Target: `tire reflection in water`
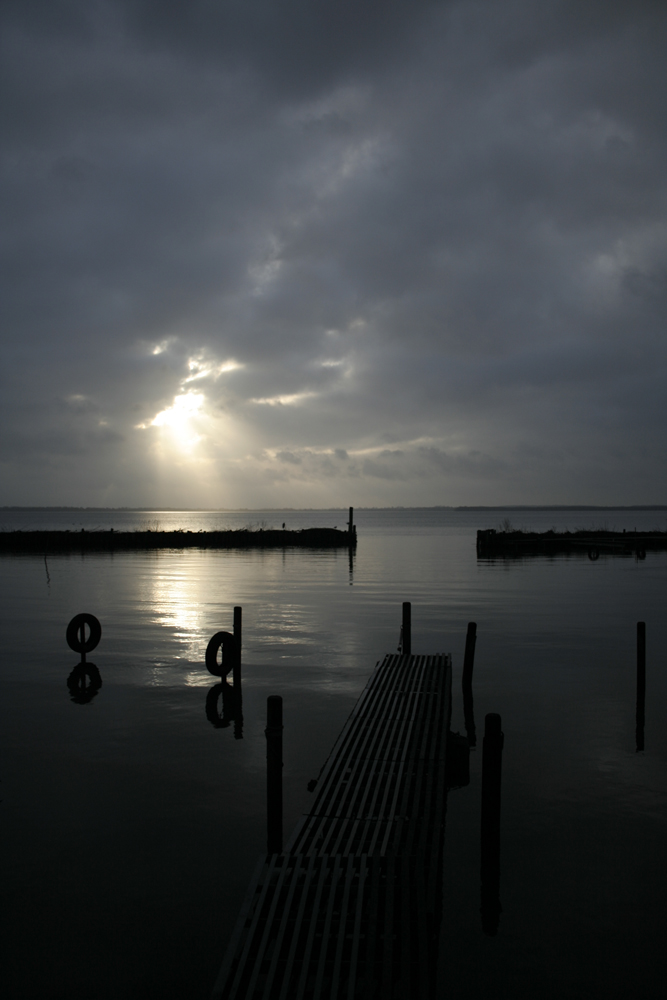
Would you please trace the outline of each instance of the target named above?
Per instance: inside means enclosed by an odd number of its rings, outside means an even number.
[[[243,724],[241,686],[239,677],[238,690],[236,684],[231,685],[225,680],[212,686],[206,697],[205,711],[207,720],[217,729],[228,728],[233,721],[234,725],[234,739],[243,739]],[[220,713],[219,704],[222,700],[222,710]]]
[[[74,667],[67,679],[67,685],[73,702],[79,704],[87,704],[95,698],[102,686],[102,679],[98,668],[94,663],[82,661]]]

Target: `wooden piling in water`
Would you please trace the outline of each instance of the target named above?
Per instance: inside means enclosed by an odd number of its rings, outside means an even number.
[[[462,679],[462,685],[464,716],[467,737],[470,748],[476,746],[476,733],[474,719],[472,684],[476,638],[476,622],[469,622],[467,630]]]
[[[267,726],[265,732],[267,744],[267,854],[278,854],[282,853],[283,837],[282,751],[283,745],[282,697],[274,695],[267,698]]]
[[[402,609],[402,636],[401,651],[403,655],[411,655],[411,602],[403,602]]]
[[[86,664],[86,652],[85,647],[86,639],[85,626],[85,622],[82,621],[79,630],[79,639],[81,647],[81,664]],[[85,677],[84,679],[84,686],[85,684]]]
[[[233,634],[238,646],[239,658],[240,659],[242,640],[242,606],[235,606],[233,610]]]
[[[485,718],[485,732],[483,740],[481,830],[481,909],[483,930],[490,935],[496,935],[501,909],[499,897],[500,867],[500,819],[501,797],[502,755],[504,741],[504,735],[501,728],[501,716],[495,713],[488,713]]]
[[[233,633],[236,644],[236,653],[233,671],[233,681],[235,687],[240,687],[241,675],[242,639],[242,606],[235,606],[233,610]]]
[[[637,656],[636,679],[636,748],[638,752],[644,750],[645,701],[646,671],[646,642],[645,621],[637,622]]]
[[[466,687],[470,688],[472,684],[476,638],[476,630],[477,626],[475,622],[468,622],[464,658],[462,684],[465,692]]]

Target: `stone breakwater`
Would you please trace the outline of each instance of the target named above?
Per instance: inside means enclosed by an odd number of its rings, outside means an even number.
[[[133,550],[198,548],[216,549],[263,548],[347,548],[356,546],[356,531],[345,531],[334,528],[310,528],[298,530],[274,529],[270,528],[209,531],[142,531],[122,532],[113,530],[79,531],[20,531],[0,532],[0,553],[32,552],[42,554],[73,551],[78,552],[107,552]]]

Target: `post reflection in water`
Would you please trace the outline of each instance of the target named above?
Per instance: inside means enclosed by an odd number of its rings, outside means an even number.
[[[464,722],[469,746],[473,749],[476,745],[476,732],[474,716],[474,705],[472,687],[466,686],[463,690],[463,698]]]
[[[481,836],[481,908],[482,926],[485,933],[493,937],[497,932],[502,908],[499,897],[500,883],[500,823],[502,756],[504,741],[504,735],[501,729],[501,716],[495,713],[488,713],[485,718],[485,731],[483,739]]]
[[[646,629],[645,622],[641,621],[637,623],[637,672],[636,695],[636,752],[644,752],[645,699],[646,679]]]

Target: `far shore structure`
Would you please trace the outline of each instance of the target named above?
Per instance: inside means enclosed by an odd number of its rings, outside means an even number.
[[[135,531],[97,530],[12,531],[0,533],[0,552],[31,552],[49,554],[66,551],[108,551],[199,548],[214,549],[277,548],[355,548],[357,541],[356,527],[353,522],[353,508],[350,506],[347,530],[335,528],[306,528],[297,530],[269,528],[203,531],[176,530],[168,531],[139,530]]]
[[[574,553],[586,555],[594,561],[602,554],[634,556],[641,559],[645,557],[647,550],[667,550],[667,532],[661,531],[639,532],[631,531],[586,530],[559,532],[552,530],[544,532],[486,529],[477,531],[476,544],[478,558],[492,558],[498,556],[509,558],[518,558],[531,555],[558,555]]]

